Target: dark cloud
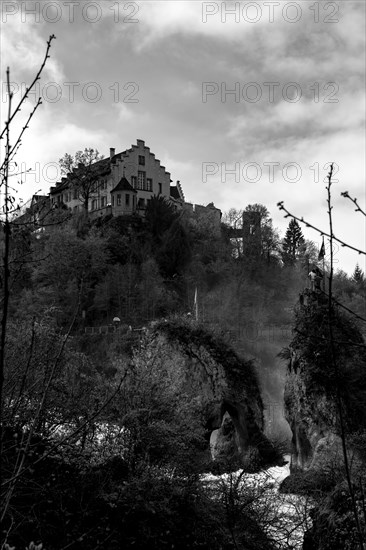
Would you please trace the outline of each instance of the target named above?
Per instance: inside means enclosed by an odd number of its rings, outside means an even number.
[[[278,201],[285,199],[302,215],[313,215],[319,223],[324,216],[324,186],[314,181],[315,164],[322,172],[326,162],[335,161],[341,166],[339,187],[344,186],[356,196],[364,197],[364,77],[365,57],[363,24],[365,5],[358,2],[327,3],[339,7],[336,13],[319,2],[319,23],[307,2],[299,2],[301,19],[291,24],[281,15],[284,8],[283,2],[272,24],[263,10],[258,23],[236,22],[228,17],[224,24],[219,13],[202,22],[202,4],[193,2],[150,2],[136,3],[137,12],[133,15],[120,4],[119,14],[106,2],[100,2],[101,18],[94,24],[82,18],[81,7],[76,8],[73,23],[64,8],[61,20],[52,24],[42,19],[36,24],[29,15],[23,24],[19,15],[7,18],[2,39],[5,55],[4,63],[10,63],[15,82],[27,82],[42,59],[45,41],[51,32],[57,35],[50,62],[42,80],[43,88],[54,82],[62,89],[60,101],[44,101],[18,159],[30,164],[36,159],[42,164],[57,160],[67,152],[93,145],[106,155],[110,146],[122,151],[138,138],[144,139],[171,172],[172,178],[181,180],[187,197],[194,202],[207,203],[213,201],[223,210],[256,202],[265,203],[272,211]],[[301,179],[293,185],[281,178],[274,185],[263,177],[255,184],[221,177],[222,162],[229,168],[237,162],[242,166],[248,163],[258,163],[265,173],[264,163],[275,162],[280,163],[279,174],[287,163],[298,163],[302,170]],[[356,221],[356,237],[348,225],[349,214],[337,200],[337,206],[343,214],[339,219],[348,240],[357,239],[361,244],[364,226],[361,220]],[[205,161],[216,163],[221,172],[202,183],[202,165]],[[47,182],[30,182],[23,191],[27,196],[40,187],[48,188]],[[213,83],[209,89],[216,91],[203,100],[204,83]],[[287,224],[277,213],[271,212],[283,231]],[[257,101],[250,101],[257,89],[262,93]],[[229,93],[235,86],[239,86],[239,97]],[[327,16],[340,22],[326,23]],[[136,17],[136,24],[123,20]],[[347,259],[347,269],[352,269],[351,260]],[[272,100],[269,84],[274,83]],[[75,97],[71,101],[71,82]],[[89,17],[94,17],[91,7]],[[98,101],[92,100],[100,93]]]

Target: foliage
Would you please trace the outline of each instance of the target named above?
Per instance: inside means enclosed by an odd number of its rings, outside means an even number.
[[[178,342],[183,346],[186,353],[193,353],[193,346],[201,347],[205,347],[209,352],[212,357],[218,364],[222,365],[228,377],[233,379],[243,387],[254,397],[260,401],[260,397],[257,376],[252,362],[241,360],[232,348],[224,341],[219,339],[217,335],[207,330],[199,324],[194,323],[189,320],[185,320],[179,316],[169,318],[169,322],[162,321],[154,326],[155,330],[160,330],[168,336],[169,340]]]
[[[362,285],[364,281],[364,273],[358,264],[357,263],[354,272],[352,276],[353,281],[357,284]]]
[[[287,228],[284,239],[282,245],[282,249],[281,254],[284,265],[294,265],[300,250],[304,248],[305,240],[300,227],[297,221],[292,218]]]
[[[28,303],[24,302],[20,304],[25,310],[34,315],[39,316],[44,311],[52,306],[57,314],[57,320],[60,326],[68,326],[75,314],[79,311],[79,315],[91,305],[94,295],[94,289],[97,282],[103,275],[107,268],[107,257],[103,241],[97,237],[91,235],[84,239],[80,239],[70,230],[65,229],[53,231],[45,242],[40,261],[32,269],[32,286],[34,290],[28,299]]]
[[[101,401],[106,390],[104,382],[89,359],[83,354],[74,349],[71,340],[67,344],[59,331],[53,328],[49,318],[45,318],[39,322],[30,323],[27,318],[16,324],[9,323],[3,403],[4,407],[3,419],[4,425],[15,426],[19,430],[32,429],[34,433],[41,433],[44,438],[58,430],[61,426],[72,425],[78,426],[92,414],[97,405]]]
[[[100,186],[99,178],[106,173],[106,165],[101,162],[103,157],[97,149],[89,148],[85,148],[84,151],[78,150],[73,156],[67,152],[59,161],[61,172],[71,180],[71,188],[82,202],[86,215],[88,213],[88,209],[90,197],[95,193]]]
[[[349,428],[353,430],[365,424],[366,420],[363,408],[366,396],[366,384],[363,369],[366,359],[366,350],[362,336],[352,319],[344,313],[334,304],[332,308],[332,327],[334,342],[332,347],[330,339],[328,309],[325,304],[321,305],[316,301],[310,301],[309,305],[297,309],[294,329],[295,335],[291,343],[290,348],[295,351],[298,364],[301,369],[301,378],[307,390],[320,394],[324,393],[330,399],[334,398],[339,387],[341,392],[343,403],[346,409]],[[331,359],[334,352],[335,364]]]
[[[352,504],[347,485],[343,482],[336,485],[334,489],[328,493],[317,508],[314,517],[313,527],[306,535],[304,543],[304,548],[316,548],[316,550],[332,550],[335,548],[341,548],[345,550],[353,550],[359,546],[359,538],[352,509]],[[360,528],[364,537],[366,534],[366,523],[364,494],[363,490],[364,482],[354,487],[355,495],[356,505],[360,520]]]
[[[161,274],[165,277],[172,277],[173,275],[181,273],[190,258],[190,245],[187,232],[182,222],[181,217],[173,208],[171,204],[163,197],[154,195],[151,199],[146,209],[145,218],[145,239],[150,245],[151,253],[158,263]]]
[[[122,460],[116,458],[88,471],[84,471],[74,464],[68,465],[59,460],[47,459],[37,465],[24,481],[22,499],[15,502],[12,511],[17,527],[10,540],[10,544],[22,549],[26,540],[42,541],[47,550],[58,550],[68,545],[80,549],[91,550],[98,546],[115,550],[122,548],[131,549],[159,549],[163,547],[183,549],[195,547],[210,550],[235,550],[227,519],[227,511],[222,502],[213,498],[197,477],[178,477],[158,468],[151,468],[135,476],[128,476],[128,471]],[[246,543],[244,547],[253,550],[274,548],[258,523],[253,512],[247,511],[235,533]],[[8,528],[8,519],[2,527]]]

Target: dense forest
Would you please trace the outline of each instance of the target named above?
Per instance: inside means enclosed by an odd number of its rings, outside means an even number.
[[[240,484],[247,472],[257,473],[283,463],[283,455],[294,452],[300,455],[296,480],[283,485],[283,493],[301,491],[321,512],[322,522],[314,523],[311,546],[306,548],[348,548],[342,533],[354,527],[347,508],[342,469],[332,468],[332,477],[323,473],[317,486],[299,472],[311,455],[310,421],[299,427],[292,422],[306,400],[307,419],[316,399],[321,400],[325,417],[332,409],[340,373],[328,368],[329,354],[327,335],[319,332],[327,307],[310,293],[304,306],[299,300],[308,286],[308,272],[318,261],[318,246],[305,238],[298,223],[292,219],[283,239],[275,228],[265,205],[248,205],[243,212],[259,212],[260,228],[255,237],[237,231],[237,219],[244,213],[233,209],[222,217],[220,231],[215,234],[207,220],[186,212],[175,211],[167,201],[156,196],[149,204],[144,218],[107,217],[91,222],[85,214],[53,213],[52,223],[38,231],[31,224],[11,222],[9,268],[10,295],[6,329],[5,369],[2,396],[2,548],[29,549],[159,548],[256,549],[301,548],[275,536],[278,517],[268,515],[274,496],[265,489],[266,515],[258,503],[264,492],[248,483]],[[348,409],[346,424],[360,455],[364,454],[363,371],[365,364],[363,321],[366,285],[363,272],[357,265],[351,277],[339,270],[333,277],[336,353]],[[363,503],[363,467],[357,469],[357,503]],[[330,434],[339,432],[335,415],[325,424]],[[204,481],[207,473],[222,475],[214,486]],[[325,539],[324,530],[335,526],[335,543]],[[357,353],[349,354],[343,342],[355,344]],[[287,420],[283,415],[284,390]]]

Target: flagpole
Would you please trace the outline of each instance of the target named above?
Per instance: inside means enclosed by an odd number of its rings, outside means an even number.
[[[318,263],[321,259],[322,260],[323,274],[323,279],[322,284],[323,292],[325,292],[325,251],[324,236],[322,236],[322,244],[319,251],[318,258]],[[320,288],[320,284],[319,282],[319,287],[317,288]],[[317,269],[319,269],[318,266]]]
[[[195,320],[198,321],[198,297],[197,286],[195,289],[194,304],[195,316]]]
[[[325,292],[325,252],[324,235],[322,238],[321,252],[322,254],[322,258],[323,276],[322,286],[323,288],[323,292]]]

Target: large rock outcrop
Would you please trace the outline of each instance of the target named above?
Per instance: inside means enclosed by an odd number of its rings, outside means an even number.
[[[309,387],[307,373],[307,365],[299,359],[296,372],[289,371],[286,378],[285,395],[285,414],[292,432],[291,471],[303,470],[324,465],[327,460],[331,461],[339,451],[339,441],[336,405],[334,401],[316,388]]]
[[[174,379],[179,386],[179,391],[193,394],[199,402],[201,414],[207,431],[208,448],[215,460],[249,469],[258,469],[264,466],[282,463],[282,458],[263,433],[264,428],[263,407],[258,381],[252,362],[243,360],[224,342],[193,321],[176,318],[154,324],[148,335],[148,345],[149,353],[158,355],[163,369],[174,370]]]
[[[315,550],[330,550],[334,548],[359,548],[355,516],[352,510],[352,497],[360,511],[363,498],[363,486],[366,481],[366,413],[364,405],[366,394],[366,348],[360,331],[351,318],[333,304],[330,312],[327,303],[314,299],[297,308],[293,340],[283,355],[289,359],[284,396],[286,417],[292,431],[291,475],[282,482],[281,490],[314,497],[313,528],[307,532],[304,542],[304,548]],[[345,438],[353,498],[345,474],[345,459],[342,434]],[[359,526],[362,531],[365,526],[359,519]],[[359,518],[365,517],[361,512]]]
[[[341,431],[339,409],[341,402],[344,427],[348,434],[366,428],[366,417],[364,407],[366,392],[366,379],[364,375],[364,369],[366,365],[366,351],[361,334],[350,318],[334,307],[331,313],[331,331],[328,305],[314,300],[307,305],[299,307],[296,313],[294,332],[295,336],[288,349],[289,363],[284,394],[285,404],[285,415],[292,431],[292,455],[291,466],[292,470],[300,469],[319,468],[328,463],[341,460]]]

